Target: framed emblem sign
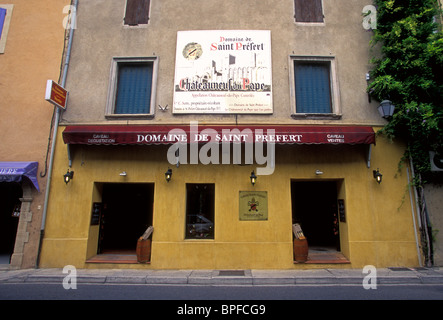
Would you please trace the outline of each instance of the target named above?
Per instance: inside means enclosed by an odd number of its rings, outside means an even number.
[[[268,220],[268,198],[267,191],[239,191],[239,217],[240,221],[266,220]]]

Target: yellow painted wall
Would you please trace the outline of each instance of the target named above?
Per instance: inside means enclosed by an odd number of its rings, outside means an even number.
[[[59,134],[58,140],[41,262],[41,267],[61,267],[70,263],[79,268],[97,267],[112,268],[118,267],[164,269],[190,268],[205,269],[235,269],[258,268],[280,269],[324,267],[326,265],[294,265],[292,259],[292,222],[290,180],[337,180],[339,198],[344,198],[346,207],[346,222],[340,225],[342,252],[352,263],[344,267],[358,268],[370,264],[378,267],[395,266],[417,266],[418,264],[405,167],[399,172],[396,167],[404,149],[397,144],[391,144],[382,138],[377,138],[377,145],[373,147],[371,169],[366,166],[366,146],[277,146],[275,172],[270,176],[259,176],[256,186],[252,186],[249,180],[250,173],[257,165],[182,165],[178,168],[172,167],[166,160],[167,146],[72,146],[74,179],[67,186],[62,179],[68,167],[67,150]],[[155,183],[153,221],[154,227],[151,265],[97,265],[85,264],[85,260],[96,254],[98,228],[90,225],[92,201],[100,201],[100,185],[107,182],[138,182]],[[215,183],[215,240],[185,240],[186,183]],[[238,199],[239,191],[268,191],[268,221],[239,221]],[[380,185],[375,182],[372,172],[373,168],[379,168],[383,175],[383,181]],[[164,178],[164,173],[169,166],[173,168],[172,180],[168,184]],[[325,173],[319,177],[315,175],[316,168]],[[125,178],[118,174],[123,171],[128,172]]]

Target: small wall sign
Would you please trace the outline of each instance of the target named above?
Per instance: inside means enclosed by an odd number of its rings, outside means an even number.
[[[345,212],[345,208],[344,199],[338,199],[338,204],[339,218],[340,222],[346,222]]]
[[[268,220],[268,198],[267,191],[239,191],[239,217],[240,221]]]
[[[60,108],[65,109],[66,109],[66,106],[68,94],[67,90],[54,81],[50,80],[47,80],[47,83],[45,95],[45,100],[46,100],[51,103]]]
[[[100,217],[102,210],[102,203],[96,202],[93,203],[91,218],[91,225],[98,225],[100,221]]]

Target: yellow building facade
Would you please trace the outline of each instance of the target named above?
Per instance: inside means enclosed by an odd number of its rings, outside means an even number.
[[[76,173],[67,185],[61,176],[54,178],[42,255],[42,267],[61,267],[68,264],[82,268],[119,267],[165,269],[190,268],[240,269],[251,268],[310,268],[332,266],[359,268],[369,264],[380,266],[418,266],[416,240],[414,234],[414,218],[408,191],[407,169],[398,170],[397,165],[403,149],[379,138],[371,153],[371,165],[382,167],[383,179],[379,185],[373,178],[373,170],[367,168],[365,146],[277,146],[275,170],[272,175],[258,176],[256,185],[251,184],[249,174],[257,165],[212,164],[182,165],[175,169],[165,159],[168,146],[72,146],[73,161],[71,170]],[[98,254],[100,224],[91,225],[93,203],[104,202],[104,189],[110,185],[150,185],[145,197],[149,198],[149,206],[143,213],[131,211],[130,201],[137,201],[133,196],[124,200],[128,208],[121,211],[122,219],[137,221],[137,214],[149,215],[154,229],[150,264],[138,264],[133,256],[138,236],[142,236],[144,225],[132,238],[132,253],[129,246],[113,257]],[[327,261],[313,252],[308,263],[294,263],[292,225],[296,214],[316,215],[318,227],[324,230],[327,217],[316,211],[315,203],[324,201],[329,196],[344,200],[345,220],[339,223],[340,258]],[[214,239],[186,239],[186,184],[214,184]],[[241,221],[239,214],[239,193],[243,191],[266,191],[268,195],[268,218],[262,221]],[[65,172],[68,161],[66,147],[60,134],[58,138],[56,172]],[[310,184],[317,189],[329,186],[324,193],[308,197],[303,193],[298,195],[294,185],[298,183],[304,189]],[[312,212],[298,212],[293,209],[294,202],[312,201]],[[120,220],[122,227],[116,241],[125,242],[124,222]],[[168,183],[163,174],[168,167],[172,167],[172,178]],[[326,241],[325,250],[336,244]],[[104,259],[99,263],[93,258],[100,256]],[[122,263],[116,265],[120,253]],[[316,175],[316,170],[321,170],[324,174]],[[322,237],[314,231],[313,237]],[[328,220],[334,219],[332,211]]]
[[[370,34],[363,28],[361,14],[366,1],[352,1],[348,23],[343,22],[340,7],[349,6],[348,1],[320,2],[319,21],[305,21],[296,1],[274,2],[264,1],[254,5],[227,0],[222,7],[198,0],[192,10],[179,1],[140,1],[141,10],[148,8],[148,19],[131,25],[131,1],[114,0],[105,9],[96,4],[80,1],[67,86],[70,104],[62,115],[55,148],[53,174],[40,261],[40,267],[115,268],[179,269],[280,269],[333,267],[348,268],[402,266],[419,266],[420,256],[412,198],[408,188],[409,174],[407,166],[397,167],[405,149],[401,143],[391,143],[377,133],[386,121],[377,114],[377,101],[368,102],[365,75],[368,69]],[[118,113],[119,93],[123,91],[123,70],[128,65],[146,65],[152,67],[150,106],[143,114]],[[301,94],[295,83],[303,76],[297,72],[306,67],[327,66],[330,111],[301,112]],[[250,62],[242,62],[240,53],[227,52],[224,60],[210,60],[203,72],[196,67],[212,49],[229,51],[239,47],[255,50],[268,49],[269,57],[257,51]],[[205,37],[215,30],[271,31],[269,40],[218,36],[213,45],[205,46]],[[220,102],[209,83],[218,88],[218,95],[235,99],[235,94],[242,95],[231,107],[252,103],[258,109],[215,112],[210,107]],[[307,261],[298,261],[294,255],[294,224],[300,225],[307,239],[309,250]],[[151,225],[149,263],[138,262],[136,252],[139,239]],[[203,135],[222,137],[223,129],[245,136],[237,141],[229,140],[213,144]],[[227,72],[227,65],[242,64],[245,69],[236,91],[233,84],[238,71]],[[204,31],[193,41],[184,40],[184,31]],[[270,72],[250,74],[251,62],[256,67],[266,67]],[[188,77],[179,76],[181,67],[196,74]],[[208,94],[212,94],[210,103],[198,100]],[[234,19],[238,11],[251,19]],[[374,178],[377,171],[383,175],[380,183]],[[202,109],[185,109],[188,103]],[[251,83],[259,83],[257,87],[245,89]],[[266,139],[257,137],[267,131]],[[189,19],[184,16],[203,17],[199,19]],[[264,28],[262,20],[270,22]],[[192,143],[198,137],[200,143]],[[344,46],[353,43],[350,49]]]

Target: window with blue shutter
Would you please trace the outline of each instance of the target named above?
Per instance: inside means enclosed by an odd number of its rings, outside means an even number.
[[[296,111],[298,113],[332,113],[330,75],[330,62],[305,62],[295,61],[294,63]]]
[[[3,28],[4,23],[7,11],[6,9],[2,8],[0,8],[0,39],[1,39]]]
[[[117,114],[146,114],[150,113],[150,109],[152,85],[153,63],[120,63],[118,67],[118,79],[114,113]]]

